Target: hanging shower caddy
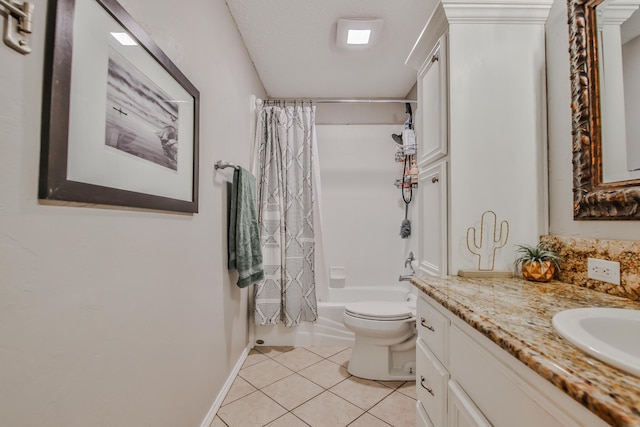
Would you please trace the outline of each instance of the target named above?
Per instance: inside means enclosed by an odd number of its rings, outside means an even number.
[[[403,163],[403,176],[395,182],[396,187],[400,189],[402,193],[402,197],[405,204],[405,216],[401,226],[400,234],[401,238],[408,238],[411,234],[411,224],[408,218],[408,209],[413,197],[413,189],[417,188],[419,171],[417,165],[416,157],[417,151],[415,133],[413,129],[413,117],[411,107],[407,102],[405,111],[409,116],[405,122],[402,134],[392,134],[392,137],[396,144],[397,148],[395,156],[395,161]]]
[[[413,128],[413,119],[412,110],[410,104],[406,102],[406,107],[405,111],[409,116],[405,122],[402,134],[392,134],[392,138],[396,144],[397,150],[395,154],[395,161],[404,164],[402,177],[395,181],[396,188],[403,188],[403,200],[407,200],[404,194],[405,189],[417,188],[418,182],[418,170],[416,158],[417,149],[415,135]],[[409,195],[409,203],[411,197]]]

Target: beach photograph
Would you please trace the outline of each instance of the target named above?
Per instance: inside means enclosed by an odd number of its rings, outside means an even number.
[[[178,140],[178,104],[155,83],[114,49],[110,47],[108,66],[106,103],[106,129],[105,142],[107,146],[173,170],[177,172]]]

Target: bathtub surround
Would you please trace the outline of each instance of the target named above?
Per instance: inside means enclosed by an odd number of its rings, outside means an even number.
[[[559,280],[568,283],[627,298],[636,301],[640,301],[640,242],[632,241],[580,238],[576,237],[557,236],[541,236],[541,242],[559,254],[562,260],[558,275]],[[613,261],[620,263],[620,285],[613,284],[587,278],[587,266],[588,258],[594,258]]]
[[[417,203],[409,204],[409,219],[413,220],[412,235],[407,239],[402,239],[398,236],[400,221],[404,216],[405,205],[400,192],[393,184],[402,173],[402,164],[394,161],[396,148],[390,134],[402,132],[405,115],[399,115],[397,124],[376,124],[358,125],[334,124],[317,126],[322,192],[323,235],[328,267],[344,267],[345,276],[340,280],[346,288],[371,287],[387,287],[397,283],[399,274],[409,274],[409,269],[404,269],[404,261],[411,250],[416,251],[415,241],[421,227],[417,220]],[[318,106],[319,111],[328,107],[332,109],[343,105],[323,104]],[[370,110],[380,109],[382,104],[372,106]],[[344,116],[345,123],[349,123],[349,116]]]
[[[255,305],[254,318],[256,325],[277,325],[280,321],[289,327],[298,325],[303,321],[314,322],[317,318],[314,265],[315,249],[314,207],[314,186],[317,190],[319,182],[314,173],[318,159],[315,126],[315,106],[301,103],[278,103],[265,100],[257,109],[257,122],[255,146],[255,171],[258,183],[258,219],[264,259],[265,279],[255,285],[254,292]]]
[[[322,184],[321,204],[323,233],[318,237],[324,239],[327,262],[327,272],[333,267],[341,289],[328,288],[328,282],[316,281],[318,300],[318,320],[314,323],[304,322],[295,328],[288,328],[281,324],[274,326],[254,326],[255,337],[270,345],[353,345],[353,334],[345,328],[342,319],[345,303],[363,301],[363,296],[374,301],[380,291],[387,300],[403,300],[407,292],[406,287],[398,286],[398,275],[410,273],[410,269],[404,267],[404,261],[410,251],[414,249],[412,239],[400,239],[398,235],[398,218],[404,214],[404,203],[393,183],[402,170],[400,164],[394,162],[395,146],[389,135],[401,131],[405,117],[403,104],[373,104],[369,109],[372,117],[379,108],[390,105],[403,107],[397,124],[357,125],[335,124],[317,126],[320,176]],[[317,108],[328,113],[343,104],[320,104]],[[342,116],[343,123],[350,123],[352,116],[347,114]],[[415,206],[410,206],[410,217],[415,216]],[[316,261],[318,277],[321,268]],[[414,230],[419,230],[419,224],[414,224]],[[319,244],[316,240],[316,255]]]

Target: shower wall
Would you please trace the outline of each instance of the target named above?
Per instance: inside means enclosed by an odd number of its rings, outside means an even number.
[[[391,137],[391,133],[401,133],[402,123],[391,125],[317,125],[317,132],[322,192],[321,205],[323,220],[324,242],[327,267],[344,267],[346,272],[345,286],[387,286],[398,283],[398,275],[408,273],[404,268],[404,260],[410,250],[414,250],[412,239],[401,239],[399,235],[401,223],[404,218],[404,205],[400,190],[394,186],[394,181],[402,176],[403,165],[394,161],[396,147]],[[412,213],[413,202],[410,206],[409,219],[417,218],[417,209]],[[412,221],[413,235],[417,235],[417,223]]]

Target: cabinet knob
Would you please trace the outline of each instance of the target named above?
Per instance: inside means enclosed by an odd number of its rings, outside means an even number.
[[[421,375],[420,378],[420,385],[428,392],[433,396],[435,397],[435,395],[432,388],[427,387],[424,383],[425,379],[424,376]]]
[[[439,59],[437,54],[436,54],[432,56],[431,60],[432,64],[433,62],[437,62]]]
[[[436,183],[440,181],[439,180],[438,176],[434,176],[431,181],[432,183]]]
[[[420,319],[420,324],[427,329],[433,332],[435,332],[435,328],[432,326],[427,324],[425,319],[422,316]]]

